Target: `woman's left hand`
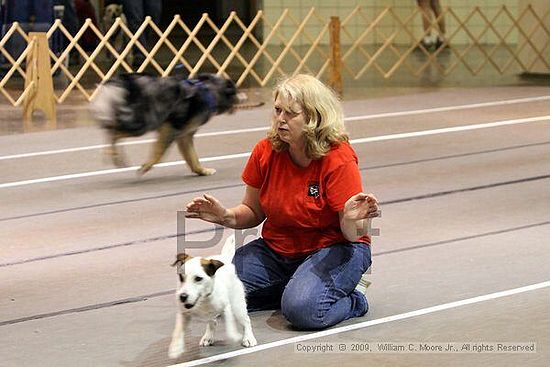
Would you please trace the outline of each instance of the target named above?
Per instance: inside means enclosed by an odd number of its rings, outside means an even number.
[[[371,193],[367,194],[363,193],[359,193],[351,197],[345,204],[343,211],[343,215],[345,219],[352,220],[358,220],[375,217],[379,216],[379,207],[378,202],[375,196]]]

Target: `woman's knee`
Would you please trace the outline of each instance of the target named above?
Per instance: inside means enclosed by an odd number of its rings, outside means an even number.
[[[287,287],[284,291],[281,300],[281,312],[288,322],[298,329],[307,330],[311,330],[322,329],[330,326],[325,323],[324,317],[325,313],[320,308],[320,304],[317,299],[317,297],[312,296],[309,291],[300,291],[300,290]]]
[[[300,329],[321,329],[331,326],[344,319],[360,316],[366,312],[366,301],[363,295],[359,298],[350,293],[354,290],[363,272],[367,270],[371,263],[370,247],[363,244],[351,244],[347,246],[330,248],[310,259],[308,264],[303,264],[301,269],[296,272],[284,290],[281,302],[282,313],[293,326]]]

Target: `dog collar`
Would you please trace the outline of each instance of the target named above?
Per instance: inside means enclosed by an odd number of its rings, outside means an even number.
[[[208,108],[212,113],[216,113],[217,109],[216,100],[214,94],[206,87],[204,83],[197,79],[187,79],[183,81],[183,82],[189,85],[197,88],[199,93],[201,97],[206,103]]]

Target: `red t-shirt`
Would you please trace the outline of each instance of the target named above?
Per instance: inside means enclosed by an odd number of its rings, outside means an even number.
[[[243,181],[248,185],[260,190],[260,204],[266,216],[262,231],[262,237],[273,250],[282,255],[292,257],[305,256],[318,249],[339,243],[347,242],[340,229],[338,211],[343,210],[345,202],[352,196],[363,191],[357,156],[348,142],[333,146],[327,155],[317,160],[313,160],[307,168],[298,167],[291,159],[288,151],[274,152],[270,140],[263,139],[255,146],[242,174]],[[369,236],[363,236],[357,242],[371,243]]]

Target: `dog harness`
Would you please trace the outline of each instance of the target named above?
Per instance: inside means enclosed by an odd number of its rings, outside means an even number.
[[[187,79],[182,81],[183,83],[193,87],[197,88],[199,94],[202,100],[206,102],[208,110],[213,113],[217,113],[217,106],[215,96],[203,82],[197,79]]]

